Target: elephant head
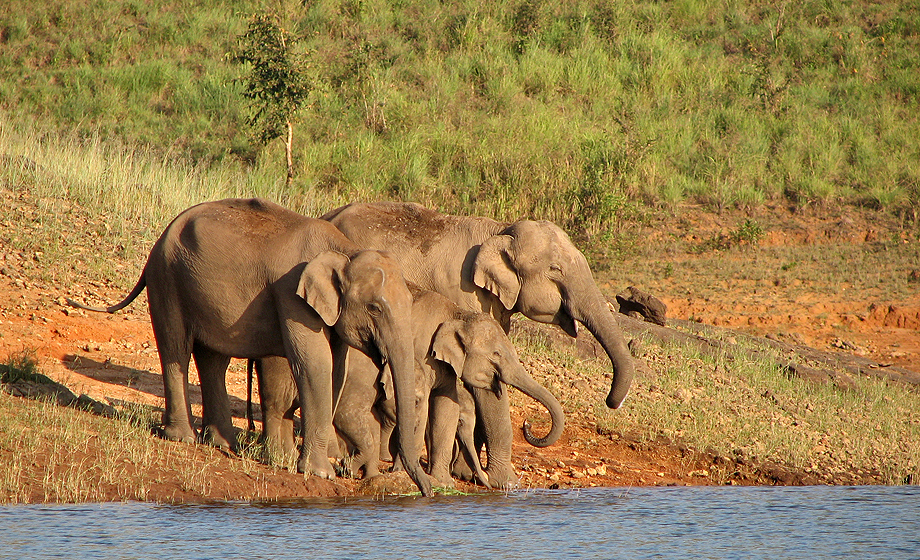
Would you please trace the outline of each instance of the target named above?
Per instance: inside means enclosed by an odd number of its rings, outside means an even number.
[[[577,333],[577,323],[582,323],[603,346],[613,365],[613,379],[606,401],[608,408],[618,408],[627,396],[634,373],[634,368],[626,342],[616,321],[594,280],[586,258],[573,244],[566,233],[552,222],[523,220],[511,224],[498,234],[487,238],[481,245],[473,265],[473,281],[479,287],[493,294],[509,313],[519,312],[538,322],[557,324],[573,338]]]
[[[361,251],[350,257],[331,250],[319,255],[307,264],[302,274],[297,292],[320,316],[326,325],[332,327],[342,342],[360,350],[372,358],[378,367],[389,366],[392,373],[396,399],[396,417],[399,428],[399,450],[410,476],[415,480],[424,475],[418,461],[419,451],[414,443],[414,431],[416,424],[415,395],[416,381],[413,338],[411,324],[412,297],[399,268],[387,254],[376,251]],[[337,367],[345,367],[341,362]]]
[[[549,411],[553,425],[546,437],[538,438],[531,433],[529,424],[525,423],[523,428],[525,439],[535,447],[546,447],[556,442],[564,429],[564,412],[558,400],[545,388],[534,380],[522,365],[514,348],[504,331],[495,319],[488,315],[480,313],[463,313],[461,317],[445,321],[437,330],[432,340],[431,352],[433,357],[450,365],[461,380],[469,386],[501,393],[502,383],[515,387],[542,404]]]

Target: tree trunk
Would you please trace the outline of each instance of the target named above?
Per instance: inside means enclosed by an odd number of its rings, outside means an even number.
[[[286,152],[287,173],[286,180],[286,187],[291,187],[293,178],[293,162],[292,153],[293,127],[291,121],[289,120],[286,122],[287,126],[287,136],[285,144]]]

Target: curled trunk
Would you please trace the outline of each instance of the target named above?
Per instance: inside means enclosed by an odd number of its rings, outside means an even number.
[[[539,402],[545,407],[551,416],[552,424],[551,429],[545,437],[538,437],[533,434],[529,423],[525,421],[523,428],[524,437],[529,444],[539,448],[550,446],[558,440],[564,429],[565,418],[562,406],[552,393],[533,379],[522,367],[507,381],[510,385],[520,390],[525,394]]]

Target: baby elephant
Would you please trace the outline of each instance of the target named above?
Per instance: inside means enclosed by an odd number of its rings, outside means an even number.
[[[563,410],[557,399],[529,375],[522,365],[512,344],[497,321],[487,314],[465,311],[438,293],[416,289],[410,285],[413,298],[412,314],[417,376],[418,422],[415,437],[419,451],[423,442],[427,443],[430,475],[442,486],[453,486],[450,470],[457,435],[468,453],[472,454],[478,477],[488,486],[488,476],[482,471],[473,444],[474,400],[466,387],[474,387],[501,392],[503,383],[515,387],[544,405],[551,415],[552,427],[546,437],[537,438],[524,426],[524,437],[535,446],[545,447],[555,442],[562,433],[564,422]],[[365,476],[372,476],[378,472],[381,421],[395,416],[392,387],[385,368],[381,374],[370,360],[363,356],[350,362],[342,391],[337,403],[333,422],[336,429],[354,448],[353,470],[363,469]],[[506,414],[480,414],[486,424],[496,417],[508,422]],[[485,424],[486,431],[493,428]]]

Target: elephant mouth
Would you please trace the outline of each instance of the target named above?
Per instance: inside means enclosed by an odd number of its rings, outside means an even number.
[[[378,368],[382,368],[387,364],[388,360],[386,356],[376,344],[372,343],[372,341],[368,341],[367,343],[361,345],[361,347],[355,347],[357,348],[368,356]]]

